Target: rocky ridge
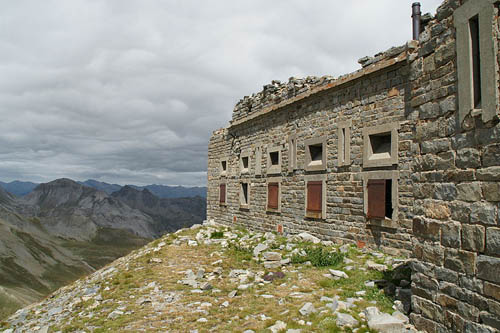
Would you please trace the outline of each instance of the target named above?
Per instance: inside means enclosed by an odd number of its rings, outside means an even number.
[[[18,311],[4,323],[4,333],[27,332],[159,331],[178,332],[220,331],[263,332],[296,332],[340,330],[355,332],[417,332],[408,322],[409,303],[401,296],[402,301],[394,301],[391,295],[402,295],[408,286],[407,261],[369,250],[348,245],[338,246],[305,233],[285,236],[234,229],[211,222],[205,223],[167,235],[54,293],[43,301]]]

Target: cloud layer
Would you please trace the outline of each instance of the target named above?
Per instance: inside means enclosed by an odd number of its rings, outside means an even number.
[[[182,0],[71,0],[18,0],[1,2],[0,11],[0,180],[22,179],[42,182],[61,177],[83,180],[92,178],[114,183],[205,185],[207,145],[211,131],[227,124],[235,103],[242,97],[258,91],[273,79],[287,80],[289,76],[326,75],[336,76],[358,69],[357,59],[400,44],[411,38],[411,1],[391,0],[317,1],[281,0],[274,1],[252,0],[233,1],[225,0],[204,1]],[[423,3],[423,11],[434,12],[440,1],[430,0]]]

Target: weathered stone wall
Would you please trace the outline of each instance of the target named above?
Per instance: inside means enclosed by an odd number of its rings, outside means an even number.
[[[480,115],[470,116],[461,125],[458,120],[458,109],[467,107],[458,103],[457,84],[457,47],[453,11],[461,5],[461,1],[446,1],[438,10],[435,19],[429,23],[421,37],[418,56],[411,63],[411,106],[418,116],[414,139],[419,152],[412,167],[415,199],[413,228],[414,240],[414,256],[419,260],[414,266],[412,281],[412,319],[418,328],[431,332],[492,332],[500,329],[500,234],[498,213],[500,197],[500,126],[497,121],[483,123]],[[494,36],[498,39],[498,11],[495,11]],[[492,65],[491,71],[499,70]]]
[[[316,93],[270,112],[214,133],[209,146],[208,183],[208,218],[215,218],[226,223],[236,223],[263,230],[276,230],[277,224],[283,224],[285,232],[294,233],[309,231],[323,238],[340,242],[353,242],[360,241],[379,246],[388,252],[409,254],[411,250],[411,239],[413,195],[410,166],[412,158],[412,120],[406,120],[408,115],[407,102],[408,94],[407,85],[408,67],[404,61],[399,63],[392,63],[374,73],[358,77],[360,72],[351,80]],[[362,131],[365,127],[399,122],[399,165],[387,169],[399,171],[398,221],[387,227],[368,225],[363,209],[363,194],[362,173],[368,170],[378,170],[379,168],[363,168],[363,135]],[[271,177],[281,177],[281,213],[266,212],[267,191],[266,156],[268,146],[281,146],[281,173]],[[305,217],[305,179],[311,174],[324,174],[326,178],[326,219],[311,219]],[[323,172],[304,172],[306,139],[327,136],[327,170]],[[352,122],[350,165],[337,167],[338,144],[337,129],[339,122],[348,120]],[[250,209],[239,209],[239,184],[242,179],[248,179],[250,183]],[[288,139],[290,135],[295,135],[297,142],[297,169],[289,173],[289,150]],[[250,150],[251,164],[250,175],[239,176],[239,153]],[[219,182],[227,182],[227,207],[219,204]],[[255,175],[256,147],[262,146],[261,175]],[[220,160],[223,156],[228,158],[228,173],[226,177],[220,176]],[[399,51],[407,52],[405,47]]]
[[[472,4],[493,9],[491,17],[481,18],[482,29],[492,26],[491,36],[483,34],[481,38],[493,38],[494,60],[483,77],[495,78],[482,86],[500,89],[499,27],[500,23],[498,4],[495,0],[446,0],[439,8],[435,17],[427,22],[418,44],[410,43],[405,48],[394,48],[373,58],[360,58],[363,68],[357,72],[335,79],[328,77],[300,80],[293,78],[286,84],[274,82],[260,93],[245,98],[236,105],[230,127],[214,132],[209,145],[208,180],[208,217],[229,224],[239,224],[262,230],[276,230],[277,224],[283,224],[285,232],[309,231],[322,238],[344,243],[361,241],[389,252],[410,255],[415,258],[412,277],[412,321],[420,329],[430,332],[495,332],[500,330],[500,153],[499,92],[494,97],[497,109],[489,110],[459,104],[463,97],[459,92],[465,68],[458,65],[462,52],[469,52],[457,38],[456,13]],[[366,217],[366,176],[375,171],[386,171],[397,175],[397,217],[377,223]],[[398,164],[391,167],[363,167],[364,130],[368,127],[398,123]],[[266,212],[266,150],[268,145],[281,147],[281,212]],[[306,180],[314,174],[326,177],[326,216],[322,219],[305,218]],[[327,144],[327,169],[323,172],[309,172],[305,170],[305,143],[308,139],[325,136]],[[338,166],[338,126],[350,122],[350,163]],[[240,207],[239,188],[241,180],[250,183],[250,204],[247,210]],[[249,175],[239,175],[239,157],[241,153],[250,153],[251,166]],[[289,139],[293,135],[297,142],[297,167],[289,169]],[[220,182],[227,183],[227,205],[219,205],[219,187]],[[219,167],[221,158],[228,158],[227,176],[221,176]],[[262,153],[260,165],[256,168],[255,161],[259,146]]]

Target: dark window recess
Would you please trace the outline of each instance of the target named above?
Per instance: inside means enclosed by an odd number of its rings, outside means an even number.
[[[373,154],[388,153],[390,154],[391,150],[391,134],[390,132],[388,133],[374,134],[369,136]]]
[[[368,209],[367,218],[379,218],[384,219],[385,217],[392,218],[393,209],[392,204],[392,180],[388,180],[370,179],[367,184],[368,196]]]
[[[277,183],[269,183],[268,186],[268,208],[274,209],[278,209],[279,189],[279,184]]]
[[[246,205],[248,205],[248,185],[247,183],[243,183],[241,184],[242,194],[242,199],[241,204]]]
[[[227,162],[225,161],[221,161],[222,171],[226,171],[227,169]]]
[[[225,203],[226,201],[226,185],[224,184],[220,184],[220,203]]]
[[[249,158],[247,157],[242,157],[242,161],[243,167],[244,169],[248,169],[249,162]]]
[[[277,150],[276,152],[272,152],[270,153],[270,157],[271,165],[279,165],[279,153]]]
[[[307,212],[312,213],[316,215],[315,217],[321,218],[322,206],[322,181],[309,181],[307,184]]]
[[[478,16],[476,16],[469,20],[469,25],[471,45],[472,65],[472,82],[473,86],[474,108],[477,109],[481,109],[481,84],[480,61],[480,47],[479,24],[479,20]]]
[[[315,145],[310,145],[309,148],[310,155],[311,159],[311,161],[322,161],[322,144],[319,144]]]
[[[344,128],[342,128],[342,144],[343,142],[341,156],[341,161],[344,162],[346,161],[346,152],[347,154],[346,148],[347,144],[346,139],[346,129]]]

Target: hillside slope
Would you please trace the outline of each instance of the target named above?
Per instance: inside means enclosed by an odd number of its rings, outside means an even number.
[[[150,216],[128,206],[120,201],[115,199],[104,192],[79,184],[69,179],[59,179],[48,183],[38,185],[31,193],[24,197],[27,204],[36,210],[34,214],[39,218],[44,226],[51,234],[66,238],[81,240],[90,240],[97,236],[98,228],[107,228],[125,230],[137,236],[145,238],[152,238],[159,235],[155,230],[155,223]]]
[[[112,197],[118,199],[133,208],[137,209],[150,216],[156,221],[156,232],[162,233],[166,232],[170,232],[199,223],[206,219],[206,199],[200,197],[160,199],[145,188],[141,191],[129,186],[125,186],[118,191],[113,193]]]
[[[87,277],[59,290],[42,302],[18,311],[3,324],[7,332],[31,332],[37,329],[50,332],[104,332],[157,332],[277,332],[335,332],[355,330],[359,332],[415,332],[402,312],[394,312],[393,307],[405,312],[405,304],[391,299],[387,294],[394,289],[401,296],[407,285],[407,268],[404,260],[395,259],[378,252],[347,245],[338,247],[307,234],[286,237],[231,229],[210,223],[203,226],[197,225],[163,237],[120,259]],[[376,286],[386,286],[383,291]]]

